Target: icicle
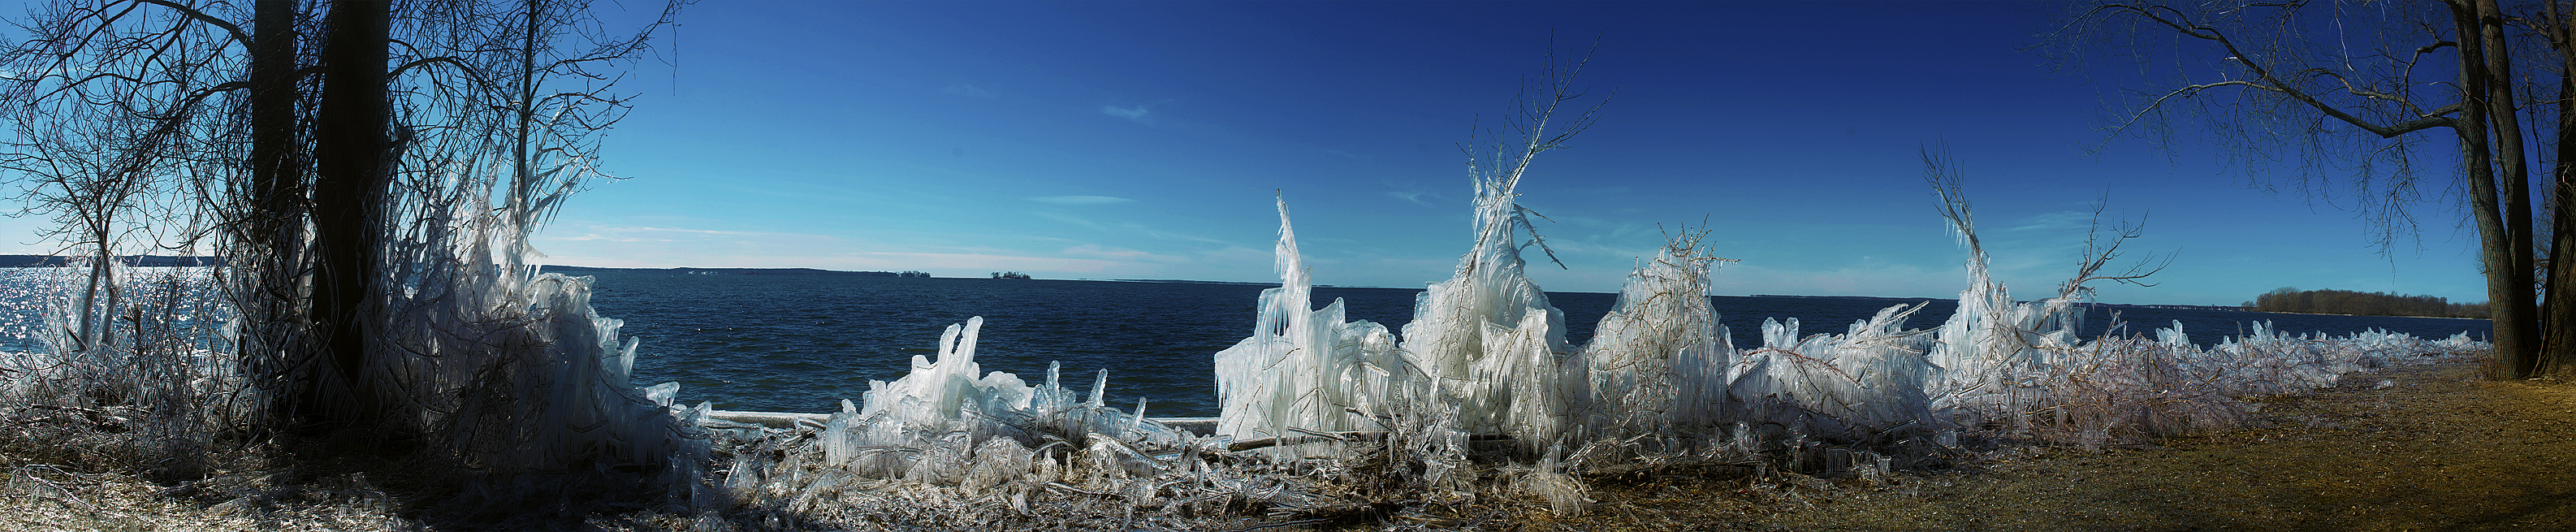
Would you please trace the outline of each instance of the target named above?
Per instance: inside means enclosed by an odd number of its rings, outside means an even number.
[[[1140,396],[1137,400],[1137,405],[1128,422],[1120,433],[1123,434],[1131,434],[1139,432],[1139,427],[1146,417],[1145,413],[1148,403],[1147,398]]]
[[[1104,395],[1109,373],[1107,369],[1102,369],[1098,373],[1089,395],[1089,399],[1086,404],[1090,407],[1096,409],[1105,406]]]

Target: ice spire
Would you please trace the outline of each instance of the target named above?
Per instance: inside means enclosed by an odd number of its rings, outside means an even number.
[[[1301,431],[1323,432],[1380,429],[1368,418],[1352,412],[1388,402],[1396,380],[1394,346],[1384,326],[1365,321],[1347,322],[1339,299],[1321,309],[1311,310],[1310,272],[1303,264],[1283,196],[1278,203],[1281,226],[1275,261],[1283,286],[1264,291],[1253,335],[1216,355],[1216,378],[1223,412],[1216,431],[1242,441],[1269,439],[1276,441],[1302,440]]]

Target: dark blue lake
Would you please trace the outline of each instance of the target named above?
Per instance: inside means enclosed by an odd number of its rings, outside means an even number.
[[[602,315],[626,320],[625,333],[642,339],[634,383],[679,382],[683,402],[713,401],[720,410],[831,412],[842,398],[858,401],[871,379],[892,380],[907,372],[912,355],[933,356],[943,328],[977,315],[986,318],[975,357],[983,370],[1016,373],[1033,384],[1042,380],[1048,361],[1062,361],[1068,385],[1081,389],[1100,368],[1112,371],[1108,395],[1113,404],[1132,404],[1137,396],[1151,398],[1150,416],[1216,416],[1212,355],[1252,334],[1257,295],[1268,286],[1188,283],[829,276],[693,275],[644,271],[577,272],[596,277],[594,305]],[[2490,329],[2487,320],[2335,316],[2192,309],[2127,308],[2120,315],[2139,334],[2180,319],[2195,342],[2208,345],[2246,329],[2249,322],[2270,320],[2283,331],[2345,334],[2374,327],[2436,339],[2465,331],[2483,339]],[[1719,296],[1712,298],[1739,348],[1757,343],[1763,318],[1799,318],[1804,333],[1837,332],[1887,306],[1920,300]],[[1351,319],[1376,321],[1398,331],[1410,318],[1418,289],[1316,288],[1318,304],[1342,297]],[[1615,294],[1550,292],[1551,301],[1567,314],[1568,341],[1580,345],[1616,299]],[[1956,302],[1935,300],[1905,326],[1932,328],[1948,317]],[[2104,310],[2093,310],[2086,321],[2090,336],[2110,322]]]

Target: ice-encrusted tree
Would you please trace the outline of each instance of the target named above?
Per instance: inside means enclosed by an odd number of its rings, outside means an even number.
[[[613,90],[619,67],[647,49],[648,37],[671,22],[676,3],[636,32],[606,30],[585,1],[297,1],[61,0],[14,19],[31,37],[0,47],[0,96],[19,139],[6,145],[7,179],[53,186],[30,207],[64,216],[83,255],[105,258],[140,243],[190,250],[211,247],[227,260],[217,271],[237,327],[188,333],[232,340],[230,353],[190,359],[242,400],[233,401],[259,433],[368,434],[375,438],[428,437],[481,471],[562,470],[593,459],[648,463],[675,434],[666,389],[652,394],[624,382],[634,347],[617,345],[616,322],[590,314],[585,282],[533,274],[525,238],[568,194],[596,176],[594,135],[622,117],[628,98]],[[73,319],[75,345],[105,339],[86,319]],[[93,284],[117,287],[113,264],[94,260]],[[84,295],[75,316],[94,312]],[[111,296],[99,312],[120,313]]]
[[[2107,60],[2132,66],[2147,78],[2147,87],[2125,89],[2105,128],[2116,133],[2148,132],[2161,145],[2172,145],[2176,126],[2203,128],[2228,162],[2259,178],[2277,161],[2290,160],[2297,188],[2348,186],[2353,209],[2374,222],[2374,235],[2386,250],[2416,225],[2409,208],[2427,188],[2463,188],[2478,235],[2497,347],[2490,377],[2514,380],[2538,371],[2576,372],[2576,225],[2576,119],[2576,106],[2562,103],[2576,83],[2576,31],[2569,22],[2570,5],[2555,1],[2512,6],[2521,12],[2508,12],[2495,0],[2446,0],[2442,2],[2184,2],[2117,0],[2077,5],[2043,37],[2042,52],[2064,69]],[[2429,141],[2435,149],[2455,149],[2463,168],[2458,185],[2428,185],[2417,160]],[[2539,207],[2549,209],[2549,224],[2535,223],[2531,196],[2535,189],[2553,192]],[[2514,93],[2517,87],[2556,86],[2559,98]],[[2537,186],[2529,179],[2535,158],[2551,176]],[[2544,287],[2550,304],[2535,308],[2535,287]],[[2535,242],[2545,243],[2546,260],[2535,255]],[[2524,122],[2524,112],[2551,118]],[[2444,129],[2450,138],[2427,137]]]

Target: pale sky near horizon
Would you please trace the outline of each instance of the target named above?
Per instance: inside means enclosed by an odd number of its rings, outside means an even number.
[[[534,242],[548,264],[618,267],[781,267],[928,272],[945,277],[1011,270],[1057,279],[1176,279],[1273,282],[1274,194],[1285,195],[1316,284],[1417,288],[1447,278],[1472,240],[1465,155],[1471,124],[1498,125],[1523,79],[1539,71],[1552,34],[1559,54],[1599,44],[1577,85],[1614,96],[1572,148],[1541,155],[1519,190],[1565,270],[1530,252],[1532,278],[1547,291],[1613,292],[1639,256],[1651,256],[1669,230],[1706,227],[1716,255],[1741,260],[1716,272],[1713,293],[1957,297],[1965,254],[1937,214],[1917,150],[1945,142],[1960,166],[1998,276],[2025,299],[2043,295],[2072,272],[2095,200],[2109,197],[2108,217],[2146,220],[2145,237],[2129,243],[2132,256],[2178,254],[2153,287],[2100,284],[2102,302],[2230,305],[2278,287],[2383,291],[2485,301],[2470,231],[2447,197],[2415,208],[2424,226],[2383,257],[2347,198],[2255,190],[2198,144],[2176,154],[2094,129],[2120,72],[2054,73],[2028,46],[2057,8],[2052,4],[1929,2],[1827,3],[723,2],[690,5],[661,45],[674,66],[646,60],[620,86],[639,95],[634,112],[607,136],[603,168],[622,177],[575,196]]]

